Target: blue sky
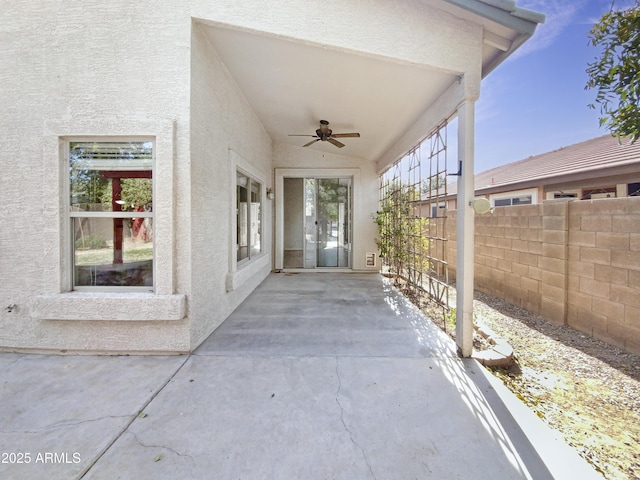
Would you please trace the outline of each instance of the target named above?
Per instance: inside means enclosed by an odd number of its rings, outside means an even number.
[[[535,34],[518,51],[483,80],[480,98],[476,104],[475,171],[480,172],[501,165],[607,134],[606,130],[599,127],[598,110],[590,110],[587,105],[594,102],[595,90],[585,91],[587,64],[596,58],[598,50],[588,44],[588,31],[611,6],[611,0],[517,0],[518,6],[541,12],[547,15],[545,24],[538,26]],[[632,5],[634,1],[616,0],[616,8]]]

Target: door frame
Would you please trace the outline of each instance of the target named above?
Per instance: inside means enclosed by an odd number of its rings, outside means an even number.
[[[284,262],[284,200],[283,196],[284,188],[284,178],[352,178],[352,184],[351,188],[352,192],[351,219],[352,251],[353,253],[356,236],[353,231],[357,228],[353,223],[355,203],[354,201],[355,193],[360,181],[360,170],[355,168],[334,168],[330,169],[314,168],[275,168],[275,215],[274,270],[282,270]],[[350,268],[342,268],[324,267],[319,271],[338,270],[345,270],[350,271],[354,268],[352,263]],[[316,271],[319,269],[306,269],[306,271]]]

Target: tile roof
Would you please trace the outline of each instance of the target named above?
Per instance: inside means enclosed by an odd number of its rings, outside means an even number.
[[[619,143],[617,138],[607,135],[589,140],[549,152],[533,156],[488,170],[475,175],[475,192],[481,192],[491,190],[507,191],[528,186],[558,183],[564,178],[578,174],[592,178],[600,177],[609,169],[636,165],[640,173],[640,141],[633,144],[625,140]],[[448,195],[455,194],[457,185],[454,183],[448,186]]]

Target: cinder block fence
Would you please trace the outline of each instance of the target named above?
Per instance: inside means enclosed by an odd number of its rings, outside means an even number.
[[[505,207],[498,207],[492,214],[476,215],[475,256],[475,289],[496,296],[556,323],[568,324],[575,329],[640,355],[640,197],[627,197],[584,201],[563,199],[546,201],[542,204]],[[447,217],[449,273],[450,278],[455,278],[455,211],[449,211]]]

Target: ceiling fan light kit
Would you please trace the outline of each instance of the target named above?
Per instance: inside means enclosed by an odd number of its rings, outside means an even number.
[[[312,137],[315,139],[302,146],[307,147],[319,141],[327,141],[340,149],[346,145],[335,139],[338,138],[351,138],[360,137],[360,133],[341,133],[333,134],[333,130],[329,128],[329,122],[325,120],[320,120],[320,127],[315,131],[316,135],[288,135],[291,136],[297,136]]]

